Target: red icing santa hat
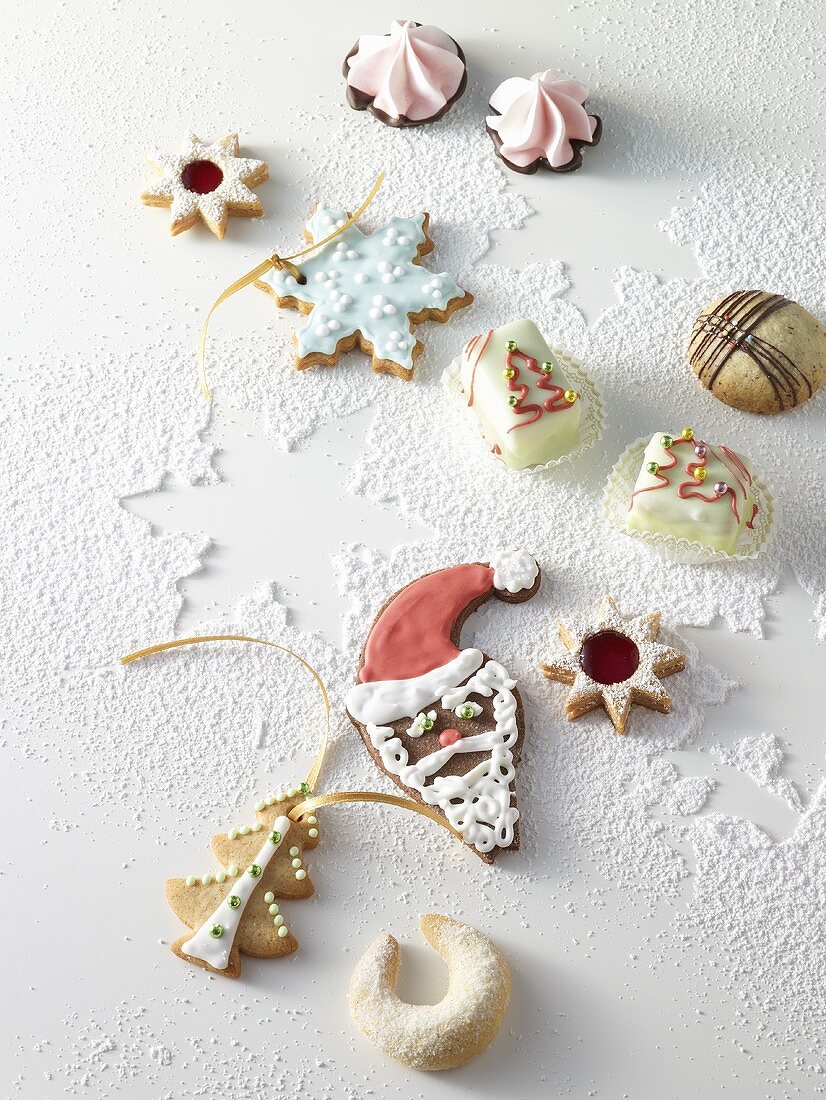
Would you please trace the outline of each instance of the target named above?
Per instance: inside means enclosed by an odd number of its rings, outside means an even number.
[[[360,682],[348,695],[347,710],[360,722],[387,723],[402,717],[415,717],[421,708],[460,684],[481,666],[483,655],[478,649],[460,649],[454,640],[468,609],[488,595],[507,592],[513,594],[532,588],[538,575],[538,567],[534,559],[523,551],[504,551],[493,556],[490,564],[461,564],[426,575],[403,589],[388,602],[378,616],[365,643],[358,678]]]

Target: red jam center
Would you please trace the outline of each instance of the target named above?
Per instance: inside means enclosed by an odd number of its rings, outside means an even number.
[[[609,630],[605,630],[585,638],[581,649],[580,664],[586,674],[597,683],[608,685],[623,682],[631,677],[639,665],[639,652],[635,643],[625,635]]]
[[[188,191],[198,194],[207,194],[218,188],[223,181],[223,172],[219,166],[208,160],[196,160],[185,164],[181,174],[181,179],[184,186]]]

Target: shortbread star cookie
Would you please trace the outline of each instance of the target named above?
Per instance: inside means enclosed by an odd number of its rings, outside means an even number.
[[[624,735],[632,703],[636,703],[663,713],[669,713],[671,700],[659,679],[685,669],[685,654],[656,641],[660,627],[660,612],[653,612],[628,619],[621,617],[612,598],[606,595],[595,618],[577,620],[560,618],[558,626],[559,637],[568,651],[539,666],[547,679],[572,685],[564,707],[568,718],[572,721],[602,704],[618,733]]]
[[[435,247],[428,233],[429,214],[421,213],[409,218],[394,218],[369,234],[352,224],[309,257],[297,263],[306,282],[302,284],[287,270],[271,270],[255,284],[274,296],[279,307],[295,308],[311,317],[294,336],[297,369],[337,363],[342,353],[358,348],[372,357],[372,369],[410,380],[414,362],[425,349],[413,334],[413,325],[427,320],[446,321],[454,310],[470,304],[473,299],[446,272],[434,273],[421,266],[421,258]],[[309,242],[323,239],[348,220],[348,213],[319,204],[306,224],[305,236]]]
[[[162,178],[144,190],[140,198],[145,205],[171,208],[170,234],[176,235],[190,228],[200,220],[219,238],[224,238],[228,215],[258,217],[264,212],[261,203],[251,188],[268,178],[268,165],[263,161],[239,156],[238,134],[232,133],[211,144],[206,144],[193,134],[185,136],[180,155],[157,153],[147,157],[148,162]]]

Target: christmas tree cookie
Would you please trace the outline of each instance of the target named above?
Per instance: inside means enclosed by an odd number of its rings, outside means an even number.
[[[256,804],[256,822],[213,837],[212,850],[224,869],[214,873],[167,880],[167,900],[178,917],[192,930],[172,944],[172,951],[181,958],[212,972],[235,978],[241,973],[240,954],[263,958],[275,958],[291,954],[299,947],[280,909],[279,901],[310,898],[315,889],[302,860],[304,851],[317,847],[319,832],[314,814],[295,822],[286,815],[311,793],[304,783],[298,788],[281,789]]]
[[[570,385],[561,364],[534,323],[528,320],[517,320],[471,339],[463,350],[460,363],[460,382],[468,404],[476,415],[488,443],[506,465],[518,469],[543,464],[569,453],[578,446],[581,411],[579,395]]]
[[[455,310],[470,304],[473,299],[446,272],[434,273],[421,266],[421,259],[435,247],[428,233],[429,214],[421,213],[409,218],[395,218],[368,234],[353,223],[308,257],[299,261],[302,283],[290,270],[270,270],[255,285],[274,296],[279,307],[294,308],[310,316],[307,322],[294,336],[297,369],[337,363],[343,353],[357,348],[371,356],[373,371],[395,374],[406,381],[412,377],[414,362],[425,349],[413,334],[413,325],[427,320],[446,321]],[[305,235],[309,242],[321,241],[347,222],[347,212],[319,204],[307,223]]]
[[[725,445],[713,445],[696,439],[692,428],[685,428],[679,436],[658,432],[653,435],[644,452],[641,468],[632,492],[626,523],[633,530],[671,536],[732,554],[743,531],[753,525],[757,510],[753,487],[753,473],[748,461]]]

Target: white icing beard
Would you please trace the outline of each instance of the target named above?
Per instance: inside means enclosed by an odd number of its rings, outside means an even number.
[[[391,727],[367,723],[366,729],[385,769],[418,793],[428,805],[438,806],[465,841],[484,854],[497,847],[506,848],[512,844],[519,810],[511,805],[511,784],[515,775],[512,751],[518,738],[517,701],[513,693],[516,683],[498,662],[489,660],[466,683],[446,691],[441,700],[441,707],[449,712],[474,693],[486,697],[493,696],[494,729],[463,738],[424,757],[414,764],[410,764],[407,749]],[[489,752],[491,756],[464,775],[436,776],[431,783],[427,781],[456,755],[468,752]]]

